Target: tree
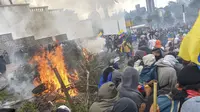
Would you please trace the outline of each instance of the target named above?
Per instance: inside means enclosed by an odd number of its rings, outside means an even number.
[[[149,24],[153,21],[151,15],[148,15],[146,20],[148,24]]]
[[[172,13],[170,11],[166,11],[164,15],[164,22],[171,25],[173,24],[175,20],[174,19],[172,16]]]
[[[136,16],[133,21],[134,25],[137,25],[142,23],[142,17],[140,16]]]
[[[188,5],[192,8],[196,8],[199,9],[200,7],[200,0],[191,0],[190,4]]]

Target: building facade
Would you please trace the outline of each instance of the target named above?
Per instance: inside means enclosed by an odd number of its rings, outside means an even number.
[[[155,5],[154,0],[146,0],[146,2],[147,12],[150,13],[154,12],[155,8]]]

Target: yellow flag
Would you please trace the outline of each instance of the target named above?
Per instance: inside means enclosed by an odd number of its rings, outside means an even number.
[[[179,52],[179,56],[184,59],[184,60],[193,62],[197,64],[198,65],[200,65],[200,60],[198,59],[200,54],[200,14],[196,21],[193,27],[190,31],[184,38],[181,44],[180,50]]]
[[[101,31],[97,36],[97,37],[101,37],[103,34]]]
[[[122,28],[118,33],[118,35],[120,35],[125,32],[124,31]]]

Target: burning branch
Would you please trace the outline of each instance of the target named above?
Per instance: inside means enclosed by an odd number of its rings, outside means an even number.
[[[40,90],[44,90],[45,91],[41,93],[48,93],[55,92],[64,96],[65,96],[72,110],[73,111],[74,111],[73,100],[72,102],[71,96],[76,96],[78,93],[76,89],[76,88],[73,87],[74,83],[72,81],[78,80],[78,75],[75,69],[73,72],[73,74],[71,73],[69,74],[64,62],[64,58],[62,50],[63,49],[59,46],[58,45],[55,49],[50,52],[43,50],[43,52],[41,54],[37,55],[34,56],[32,61],[30,62],[37,62],[38,66],[39,77],[37,77],[35,78],[33,83],[37,86],[43,84],[44,87],[41,86]],[[60,89],[63,91],[58,91]]]

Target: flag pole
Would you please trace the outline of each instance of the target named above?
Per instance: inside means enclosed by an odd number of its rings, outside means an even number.
[[[154,86],[153,97],[153,112],[157,112],[157,82],[154,82]]]

